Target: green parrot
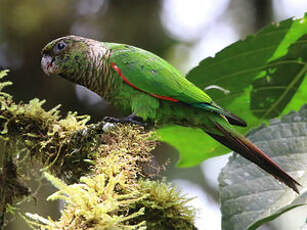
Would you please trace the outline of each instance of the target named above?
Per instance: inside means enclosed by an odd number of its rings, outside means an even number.
[[[115,121],[138,123],[142,121],[148,121],[158,126],[166,124],[176,124],[184,126],[201,128],[205,132],[219,142],[251,161],[298,193],[298,182],[289,175],[262,151],[241,134],[234,129],[231,125],[242,126],[247,126],[243,120],[217,105],[205,92],[186,79],[182,74],[166,61],[152,53],[129,45],[101,42],[86,38],[71,35],[57,39],[49,43],[43,48],[41,64],[44,72],[49,76],[59,76],[88,88],[96,93],[109,102],[125,114],[132,114],[121,120],[113,119]]]

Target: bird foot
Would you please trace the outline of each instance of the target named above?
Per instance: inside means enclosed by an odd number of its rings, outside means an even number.
[[[137,125],[145,127],[149,126],[148,125],[148,124],[144,122],[144,120],[140,117],[137,116],[133,114],[132,114],[128,116],[123,118],[117,118],[108,116],[104,117],[103,121],[111,123],[131,124]]]

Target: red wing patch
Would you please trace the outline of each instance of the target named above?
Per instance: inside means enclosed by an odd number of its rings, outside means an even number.
[[[122,73],[120,69],[116,64],[112,62],[111,65],[111,66],[119,75],[128,85],[138,90],[148,94],[154,97],[164,100],[175,102],[179,102],[179,100],[169,97],[165,96],[162,96],[155,94],[148,93],[137,87],[130,82],[128,80]]]

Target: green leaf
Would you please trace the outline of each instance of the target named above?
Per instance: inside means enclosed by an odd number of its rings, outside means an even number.
[[[280,183],[273,177],[262,170],[254,164],[235,154],[229,160],[219,177],[219,187],[221,203],[222,219],[222,230],[230,230],[234,229],[239,230],[253,230],[263,224],[276,218],[286,212],[292,209],[303,205],[307,205],[307,167],[307,106],[304,106],[300,111],[291,113],[280,120],[274,119],[268,127],[263,127],[253,132],[249,137],[257,145],[282,167],[286,172],[290,174],[303,186],[299,188],[303,194],[298,195],[285,185]],[[301,218],[306,218],[306,215]]]
[[[230,91],[228,95],[219,90],[213,89],[206,91],[214,100],[218,104],[247,121],[249,125],[243,132],[260,124],[273,116],[263,117],[255,116],[251,109],[251,104],[254,100],[251,97],[254,82],[260,78],[264,78],[267,73],[279,73],[283,71],[283,75],[278,77],[281,82],[292,82],[297,78],[297,73],[289,70],[289,63],[295,62],[300,67],[305,64],[301,55],[307,52],[306,46],[301,44],[300,38],[307,33],[307,15],[302,19],[295,20],[291,19],[267,26],[255,35],[249,36],[244,41],[239,41],[222,50],[213,58],[210,57],[205,59],[195,68],[188,73],[187,78],[199,87],[203,89],[211,85],[216,85]],[[287,104],[285,99],[280,105],[276,114],[280,115]],[[289,102],[299,85],[298,83],[295,88],[290,88],[292,95],[287,94]],[[306,69],[298,77],[300,81],[295,81],[300,83],[304,76]],[[299,109],[302,104],[294,102],[296,106],[291,108]],[[266,94],[274,94],[276,89],[270,89]],[[269,109],[270,104],[267,105],[265,109]],[[299,46],[302,50],[297,50]]]
[[[174,147],[178,150],[180,154],[180,158],[177,163],[177,167],[190,167],[199,164],[199,162],[212,157],[213,152],[215,156],[223,154],[229,151],[227,148],[221,145],[215,145],[215,141],[209,136],[200,129],[179,126],[176,125],[169,126],[163,127],[157,130],[158,135],[160,136],[160,140],[168,143]],[[207,142],[207,145],[202,144]]]
[[[292,204],[287,205],[284,207],[276,211],[271,215],[258,221],[257,221],[248,227],[247,230],[254,230],[266,223],[275,219],[285,213],[295,208],[307,205],[307,192],[305,192],[291,203]]]
[[[307,69],[307,36],[305,35],[291,46],[287,55],[270,63],[262,73],[263,77],[256,79],[253,83],[253,88],[251,92],[251,109],[254,115],[261,119],[270,119],[279,116],[295,94],[305,77]],[[299,102],[294,100],[293,104],[300,107],[304,101],[301,101],[302,97]],[[306,89],[307,85],[302,85],[302,88]]]
[[[214,58],[210,57],[205,59],[196,67],[188,73],[187,78],[199,87],[203,89],[206,87],[216,85],[230,91],[227,95],[224,91],[213,88],[206,91],[214,100],[218,104],[233,113],[244,119],[248,124],[248,128],[240,128],[240,131],[245,132],[271,118],[292,110],[296,110],[307,101],[307,80],[304,79],[306,71],[306,61],[307,47],[304,35],[307,33],[307,13],[303,19],[299,19],[295,20],[291,19],[267,26],[255,35],[249,36],[244,40],[236,42],[216,54]],[[183,167],[197,165],[205,159],[228,152],[209,137],[205,139],[205,134],[198,138],[199,133],[194,135],[191,130],[187,130],[183,127],[170,129],[165,133],[165,126],[162,130],[158,130],[161,140],[177,148],[180,155],[180,159],[179,166]],[[268,78],[271,85],[267,86]],[[188,138],[194,141],[184,141]],[[280,87],[279,92],[275,87]]]

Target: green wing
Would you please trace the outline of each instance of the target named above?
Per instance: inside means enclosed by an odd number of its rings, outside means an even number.
[[[212,103],[212,99],[207,94],[190,82],[178,71],[171,65],[164,60],[152,53],[132,46],[110,43],[104,43],[108,48],[112,49],[112,54],[110,58],[111,63],[113,62],[121,71],[122,75],[133,85],[138,88],[147,93],[172,98],[188,104],[199,103]]]
[[[111,49],[111,53],[110,62],[115,64],[120,70],[121,75],[129,82],[129,84],[149,94],[172,98],[198,108],[224,115],[231,124],[241,126],[245,126],[247,125],[243,120],[215,104],[211,98],[202,90],[189,81],[178,71],[171,65],[164,60],[152,53],[132,46],[110,43],[104,43],[107,47]]]

